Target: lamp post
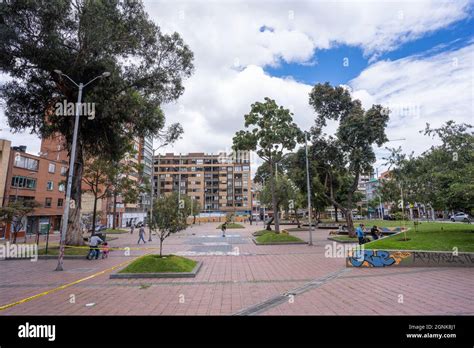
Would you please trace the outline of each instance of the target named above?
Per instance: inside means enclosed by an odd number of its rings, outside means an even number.
[[[305,132],[305,151],[306,171],[307,180],[308,202],[308,211],[309,231],[309,244],[307,245],[313,245],[312,238],[312,232],[311,211],[311,192],[310,181],[309,172],[308,153],[307,136],[307,132]]]
[[[97,79],[110,76],[110,72],[106,72],[94,78],[85,84],[81,83],[78,84],[67,75],[58,70],[53,71],[59,75],[63,76],[70,80],[78,89],[78,97],[75,110],[75,118],[73,138],[71,152],[68,175],[65,206],[61,230],[60,247],[57,268],[56,266],[56,271],[63,271],[63,266],[65,243],[67,228],[69,220],[69,212],[71,197],[72,183],[74,172],[74,165],[76,157],[77,138],[79,123],[80,106],[82,98],[83,88],[90,84]]]
[[[151,186],[150,207],[150,215],[149,230],[150,228],[149,235],[149,239],[148,241],[152,242],[152,230],[153,212],[153,208],[154,186],[154,178],[155,168],[154,164],[155,152],[162,147],[166,146],[170,143],[166,142],[159,146],[160,147],[154,148],[152,150],[152,167]],[[158,199],[160,196],[160,180],[159,176],[160,154],[158,154],[157,186],[157,193]],[[152,146],[153,148],[153,143]]]

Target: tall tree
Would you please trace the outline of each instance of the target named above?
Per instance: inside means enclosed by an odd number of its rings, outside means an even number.
[[[353,100],[348,90],[342,87],[333,87],[327,83],[315,85],[310,94],[309,102],[317,114],[315,125],[312,129],[312,136],[315,159],[318,160],[318,151],[321,146],[327,150],[331,149],[333,159],[326,157],[327,161],[322,165],[327,168],[325,179],[331,180],[332,174],[336,173],[345,177],[350,175],[351,179],[350,185],[345,196],[345,205],[333,195],[323,190],[325,197],[342,211],[345,216],[350,237],[355,235],[352,216],[352,208],[355,201],[354,196],[358,186],[360,174],[372,172],[372,164],[376,161],[373,145],[381,146],[387,139],[385,132],[389,117],[389,110],[384,108],[380,105],[374,105],[368,110],[364,110],[359,100]],[[323,132],[328,120],[339,121],[338,127],[334,138],[326,136]],[[328,185],[318,176],[320,185]]]
[[[281,161],[285,151],[290,151],[294,149],[298,142],[302,142],[302,133],[293,120],[293,115],[289,110],[277,105],[275,101],[267,97],[264,102],[257,102],[251,105],[251,111],[244,116],[245,120],[245,128],[251,128],[248,130],[242,130],[237,132],[233,139],[233,151],[253,151],[268,164],[270,173],[269,177],[272,199],[272,206],[274,211],[275,229],[276,234],[280,232],[278,211],[276,209],[277,203],[274,166]]]
[[[118,162],[124,152],[122,146],[134,137],[157,135],[164,125],[164,116],[160,105],[177,99],[184,91],[182,80],[192,74],[192,52],[177,33],[163,34],[160,29],[148,16],[141,1],[48,0],[40,1],[11,0],[0,5],[0,70],[10,76],[13,80],[1,86],[0,95],[6,102],[5,112],[10,127],[16,131],[28,130],[45,138],[57,133],[64,134],[66,141],[65,146],[71,155],[74,118],[56,113],[55,106],[66,101],[74,104],[77,100],[77,86],[53,71],[60,70],[77,82],[85,83],[107,71],[111,73],[111,77],[87,86],[84,90],[83,103],[94,103],[96,117],[80,118],[72,194],[75,203],[70,212],[66,244],[82,244],[79,220],[81,203],[81,187],[84,159],[102,155]]]
[[[391,170],[391,179],[383,185],[381,191],[387,193],[393,192],[392,195],[396,197],[398,188],[398,198],[403,193],[405,203],[412,203],[419,202],[434,210],[452,211],[461,210],[472,213],[474,209],[474,183],[473,179],[474,165],[474,137],[471,124],[457,124],[453,121],[448,121],[439,128],[431,128],[428,123],[425,129],[419,132],[425,135],[439,138],[442,143],[433,146],[418,156],[404,154],[401,149],[390,149],[390,155],[386,158]]]

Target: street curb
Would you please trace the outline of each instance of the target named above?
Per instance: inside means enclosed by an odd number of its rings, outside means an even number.
[[[191,272],[172,272],[150,273],[120,273],[119,274],[120,270],[114,273],[110,274],[109,279],[131,279],[154,278],[194,278],[200,269],[202,265],[202,261],[198,261],[194,268]]]
[[[276,242],[270,243],[259,243],[254,236],[253,238],[252,236],[252,241],[253,241],[255,245],[261,246],[272,245],[299,245],[308,244],[308,242],[303,242],[305,241],[299,242],[280,242],[274,243]]]

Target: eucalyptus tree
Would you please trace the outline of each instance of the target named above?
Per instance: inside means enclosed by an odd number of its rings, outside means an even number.
[[[125,152],[124,145],[136,137],[157,136],[164,126],[165,118],[161,108],[162,104],[176,100],[184,91],[183,80],[191,75],[193,70],[193,54],[178,33],[165,34],[148,16],[141,1],[116,1],[64,0],[32,1],[10,0],[0,4],[0,71],[12,78],[0,88],[0,96],[5,102],[5,113],[10,127],[17,132],[27,130],[44,138],[57,134],[64,134],[66,148],[71,156],[74,119],[57,112],[57,105],[76,103],[79,89],[65,75],[78,83],[84,83],[108,71],[111,75],[107,78],[85,87],[83,101],[86,105],[93,105],[94,117],[80,117],[72,193],[74,204],[71,208],[66,239],[66,244],[83,244],[79,222],[81,202],[81,184],[83,173],[84,158],[103,156],[118,162]]]

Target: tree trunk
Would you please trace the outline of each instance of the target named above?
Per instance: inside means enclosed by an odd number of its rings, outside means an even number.
[[[273,162],[271,161],[269,162],[270,166],[270,182],[271,188],[272,200],[273,216],[275,223],[275,232],[278,233],[280,232],[279,222],[278,211],[277,203],[275,179],[274,174]]]
[[[117,198],[117,194],[114,190],[113,201],[113,211],[112,228],[115,229],[116,227],[116,210]]]
[[[91,236],[94,235],[95,235],[96,227],[96,220],[97,204],[97,200],[98,200],[96,195],[94,195],[94,204],[93,208],[92,225],[92,231]]]
[[[345,213],[346,220],[349,237],[354,237],[356,236],[354,227],[353,222],[352,216],[352,212],[349,211]]]
[[[162,251],[163,239],[160,238],[160,257],[162,257]]]
[[[83,169],[83,162],[82,147],[79,139],[77,143],[76,154],[76,160],[74,166],[74,174],[72,183],[71,200],[66,237],[66,245],[84,245],[80,223],[80,219],[81,199],[82,189],[81,189]]]
[[[338,208],[335,204],[334,206],[335,212],[335,222],[339,222],[338,219]]]

